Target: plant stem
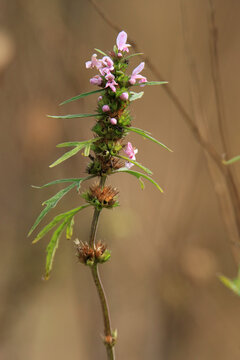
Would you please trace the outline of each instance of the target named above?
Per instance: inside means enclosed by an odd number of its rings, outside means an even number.
[[[105,292],[100,277],[97,264],[94,264],[91,270],[92,274],[97,290],[101,304],[102,311],[103,315],[104,325],[104,332],[105,336],[104,343],[106,347],[107,352],[108,360],[114,360],[115,356],[113,346],[111,343],[112,335],[111,324],[110,313],[108,304]],[[100,211],[95,208],[91,227],[91,231],[89,243],[90,247],[94,247],[97,229],[100,215]],[[99,184],[102,188],[104,185],[106,180],[106,176],[100,178],[101,179]]]

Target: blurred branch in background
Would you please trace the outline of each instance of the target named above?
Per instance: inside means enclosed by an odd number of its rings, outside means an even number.
[[[166,84],[162,89],[165,91],[178,110],[196,140],[202,148],[207,156],[209,171],[220,203],[224,222],[226,226],[232,244],[240,244],[240,201],[237,189],[231,170],[223,165],[222,160],[222,155],[218,153],[215,147],[207,137],[207,129],[203,121],[200,122],[192,119],[188,112],[175,93],[172,89],[170,85]],[[222,97],[218,54],[216,33],[215,14],[212,1],[210,0],[210,4],[211,14],[210,18],[211,56],[212,72],[214,87],[218,117],[218,121],[223,151],[227,155],[226,141],[225,141],[223,125],[224,119],[224,111]],[[95,0],[89,0],[92,5],[103,20],[107,24],[118,33],[122,29],[113,23]],[[141,54],[140,56],[158,80],[164,79],[164,78],[149,58]],[[192,81],[196,80],[196,73],[192,58],[188,58],[190,64]],[[233,245],[232,249],[237,265],[239,262],[239,249]],[[129,35],[129,40],[137,53],[141,53],[141,50],[133,39]],[[199,89],[195,88],[195,96],[199,97]],[[204,118],[202,105],[198,109]],[[198,104],[201,105],[201,100],[198,98]],[[190,30],[184,29],[184,34]],[[182,22],[185,27],[185,18]],[[184,35],[185,48],[186,46],[186,40]],[[192,56],[188,53],[188,57]],[[195,85],[197,87],[197,81]]]

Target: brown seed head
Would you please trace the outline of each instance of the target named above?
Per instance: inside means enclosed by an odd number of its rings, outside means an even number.
[[[90,195],[92,198],[96,198],[101,204],[109,206],[113,206],[114,205],[116,201],[116,197],[118,193],[118,190],[109,185],[102,188],[99,185],[95,184],[91,186],[90,187]]]
[[[94,250],[91,248],[90,248],[88,244],[83,242],[80,242],[76,244],[77,254],[78,259],[79,257],[80,262],[84,263],[85,265],[87,262],[88,261],[93,261],[94,259]]]
[[[105,244],[104,244],[100,241],[98,241],[97,244],[94,245],[94,250],[96,259],[100,258],[104,253],[106,249],[107,248]]]

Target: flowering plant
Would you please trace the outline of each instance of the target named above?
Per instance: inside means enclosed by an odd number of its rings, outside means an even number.
[[[79,178],[69,178],[52,181],[38,188],[43,188],[57,184],[70,184],[52,197],[44,202],[44,208],[36,220],[29,233],[30,236],[42,220],[53,207],[69,192],[74,188],[79,192],[82,183],[93,178],[100,178],[99,182],[90,186],[89,190],[80,195],[87,202],[78,207],[58,215],[36,235],[33,243],[37,242],[54,228],[56,228],[47,247],[47,252],[45,274],[45,279],[48,279],[51,271],[55,254],[59,244],[60,237],[65,230],[67,239],[71,239],[73,234],[74,220],[75,215],[87,207],[92,206],[94,211],[89,242],[75,241],[77,255],[80,261],[91,268],[93,278],[97,288],[101,303],[104,319],[104,341],[107,351],[108,359],[114,359],[114,347],[116,339],[116,331],[112,331],[109,311],[106,298],[98,271],[98,264],[106,262],[110,257],[110,253],[105,244],[96,240],[96,233],[100,213],[104,208],[111,209],[119,205],[117,198],[118,192],[115,188],[105,184],[107,177],[114,174],[127,173],[137,178],[143,188],[143,179],[150,181],[156,188],[162,192],[161,188],[151,176],[152,172],[146,167],[136,161],[136,155],[138,151],[130,142],[125,143],[125,139],[129,132],[133,132],[160,145],[171,152],[169,148],[151,136],[149,132],[132,126],[132,119],[128,109],[131,102],[143,96],[143,91],[137,93],[131,90],[134,86],[158,85],[166,83],[161,81],[147,81],[146,77],[140,74],[144,67],[144,61],[133,70],[131,75],[126,74],[130,58],[139,54],[128,55],[130,46],[127,42],[127,34],[123,31],[118,34],[116,44],[108,55],[100,50],[94,49],[103,56],[100,60],[95,53],[91,56],[91,60],[86,62],[86,69],[96,69],[99,73],[90,79],[90,83],[99,87],[99,89],[81,94],[63,102],[61,105],[78,100],[89,95],[98,94],[97,112],[93,114],[78,114],[59,116],[50,116],[48,117],[67,119],[73,118],[96,117],[96,122],[92,129],[94,135],[92,139],[80,142],[76,141],[61,143],[58,147],[73,148],[65,153],[49,167],[54,167],[80,152],[84,148],[84,155],[90,159],[86,170],[87,176]],[[144,172],[132,170],[134,165]]]

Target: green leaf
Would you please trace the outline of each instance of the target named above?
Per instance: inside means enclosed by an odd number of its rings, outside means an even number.
[[[86,204],[84,205],[79,207],[71,210],[67,212],[60,214],[54,217],[52,221],[48,224],[41,230],[33,241],[32,243],[36,243],[37,242],[41,239],[53,228],[60,222],[63,220],[68,220],[68,222],[71,218],[73,216],[78,212],[83,209],[89,206],[90,206],[90,204]]]
[[[104,56],[108,56],[106,53],[99,49],[95,48],[96,51]]]
[[[91,175],[84,178],[75,178],[61,179],[55,180],[48,183],[44,185],[40,186],[38,186],[32,185],[33,188],[40,189],[53,185],[58,184],[72,182],[76,182],[76,184],[78,184],[82,182],[90,179],[94,177],[95,177],[95,175]]]
[[[159,191],[162,192],[163,192],[163,189],[159,186],[157,182],[156,182],[150,177],[142,173],[125,168],[120,168],[120,169],[113,171],[112,174],[119,173],[123,172],[128,173],[136,177],[140,182],[141,187],[143,190],[144,186],[144,185],[141,179],[142,178],[146,179],[156,186]]]
[[[34,224],[30,230],[28,234],[29,237],[38,225],[51,209],[55,207],[62,197],[68,193],[69,191],[75,187],[76,187],[77,183],[74,182],[67,187],[59,191],[59,192],[49,199],[45,201],[44,201],[43,205],[46,205],[46,207],[45,207],[37,218]]]
[[[124,128],[130,131],[134,132],[142,136],[143,137],[148,139],[154,142],[168,150],[168,151],[173,152],[172,150],[162,143],[160,142],[156,139],[151,136],[150,135],[149,133],[141,129],[133,127],[126,127]]]
[[[122,155],[116,155],[114,156],[122,159],[123,159],[128,162],[130,162],[137,166],[143,170],[148,174],[151,175],[152,173],[153,172],[139,163],[126,157]]]
[[[238,278],[230,279],[224,276],[225,275],[221,275],[220,274],[219,279],[225,286],[231,290],[236,294],[239,296],[240,296],[240,278]]]
[[[66,225],[66,221],[64,221],[55,231],[53,234],[51,239],[48,245],[46,250],[47,252],[46,262],[45,273],[45,280],[48,280],[49,278],[50,273],[52,269],[54,257],[59,244],[60,237]]]
[[[48,115],[46,116],[50,118],[61,119],[68,119],[79,118],[94,117],[101,116],[101,114],[72,114],[70,115],[62,115],[64,116],[55,115],[57,116],[53,115]]]
[[[240,155],[236,156],[229,160],[224,160],[221,162],[225,165],[229,165],[238,161],[240,161]]]
[[[80,94],[71,98],[66,100],[59,104],[61,106],[68,103],[78,100],[89,95],[95,94],[98,93],[103,92],[106,90],[104,89],[99,89],[101,90],[96,90]]]
[[[151,82],[140,83],[136,83],[133,85],[131,86],[138,86],[143,85],[141,86],[145,85],[143,86],[148,85],[160,85],[169,83],[166,81],[149,81]]]
[[[127,60],[131,58],[132,57],[142,55],[145,53],[135,53],[133,54],[132,54],[126,57],[125,60]]]
[[[51,168],[55,167],[56,166],[66,160],[75,155],[82,149],[87,145],[83,144],[78,146],[77,146],[73,149],[69,151],[62,155],[62,156],[49,166]]]
[[[100,139],[99,137],[95,137],[97,138],[93,138],[89,140],[79,142],[77,141],[71,142],[67,142],[61,143],[56,146],[57,147],[61,148],[62,147],[72,147],[84,145],[84,146],[88,144],[90,144]]]
[[[88,157],[90,153],[91,148],[91,144],[87,144],[85,147],[84,154],[85,157]]]
[[[144,94],[144,92],[143,91],[139,93],[136,93],[131,91],[130,93],[130,97],[129,101],[131,102],[135,100],[140,99]]]
[[[74,217],[72,217],[70,221],[68,223],[66,229],[66,236],[67,240],[71,240],[73,233],[74,221]]]

